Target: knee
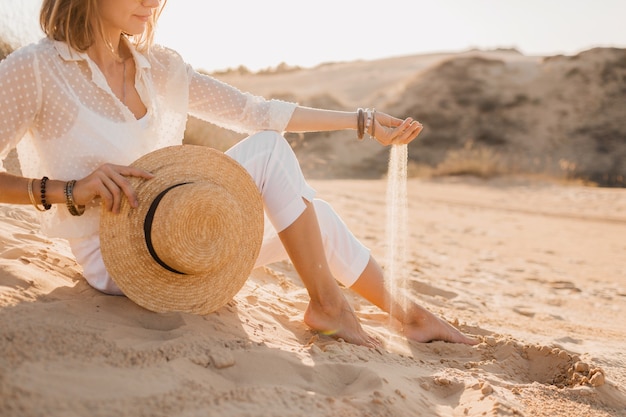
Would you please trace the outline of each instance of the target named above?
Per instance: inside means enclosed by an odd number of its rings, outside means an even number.
[[[317,216],[319,217],[326,218],[331,217],[333,213],[333,209],[331,205],[323,199],[315,198],[314,200],[313,198],[313,203],[315,210]]]
[[[250,141],[263,148],[273,148],[277,146],[281,146],[283,143],[287,144],[286,140],[278,131],[265,130],[256,133],[247,138],[247,141]]]
[[[250,136],[247,140],[251,142],[256,154],[267,154],[270,159],[276,159],[281,161],[281,164],[292,164],[299,165],[296,154],[294,152],[291,146],[282,134],[276,131],[271,131],[261,131]]]
[[[320,228],[323,236],[326,237],[333,234],[336,229],[336,226],[339,219],[336,213],[332,207],[329,203],[321,199],[315,198],[313,200],[313,204]]]
[[[257,157],[261,155],[272,155],[279,149],[285,146],[289,147],[289,145],[281,134],[276,131],[259,131],[242,140],[225,152],[226,154],[232,157],[245,166],[245,160],[252,157]]]

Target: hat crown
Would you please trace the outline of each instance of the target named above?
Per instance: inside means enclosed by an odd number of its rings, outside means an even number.
[[[236,205],[240,204],[233,199],[223,198],[229,196],[220,189],[220,185],[206,182],[192,182],[170,188],[157,203],[150,230],[152,245],[157,258],[170,268],[182,274],[188,275],[217,272],[225,266],[224,264],[236,254],[232,253],[233,247],[222,243],[238,230],[233,230],[234,218],[240,211]]]

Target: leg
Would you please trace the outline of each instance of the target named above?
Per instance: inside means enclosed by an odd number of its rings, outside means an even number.
[[[463,343],[473,345],[479,342],[465,335],[451,325],[422,307],[408,300],[393,300],[384,283],[384,276],[381,268],[374,259],[370,258],[369,263],[361,275],[350,288],[383,310],[392,314],[402,324],[404,333],[409,339],[421,342],[428,342],[436,340],[440,340],[457,343]]]
[[[315,210],[322,233],[324,248],[333,276],[337,277],[342,283],[385,311],[391,314],[402,323],[404,331],[407,337],[415,341],[424,342],[435,340],[443,340],[453,342],[475,344],[474,340],[463,335],[458,330],[420,306],[407,299],[393,300],[386,287],[384,274],[377,262],[371,257],[370,252],[352,233],[331,206],[323,200],[315,199],[314,204]]]
[[[309,203],[315,192],[306,185],[293,151],[279,134],[269,132],[263,132],[241,142],[227,153],[239,162],[250,172],[263,196],[266,211],[284,246],[312,299],[305,313],[305,322],[314,329],[325,333],[329,333],[353,343],[369,345],[375,343],[362,329],[356,316],[343,296],[335,280],[335,276],[343,283],[385,311],[390,312],[403,323],[407,337],[417,341],[443,340],[471,344],[475,342],[450,325],[414,303],[403,313],[396,304],[391,304],[384,283],[384,276],[378,264],[369,256],[369,252],[351,233],[328,204],[315,199],[315,208]],[[318,216],[323,225],[321,237]],[[266,261],[277,261],[271,255]]]
[[[262,132],[246,139],[225,153],[239,162],[253,177],[262,195],[267,216],[277,231],[280,239],[309,293],[311,300],[305,314],[305,322],[312,328],[318,331],[342,338],[348,342],[371,346],[377,345],[376,341],[365,333],[352,309],[343,295],[329,267],[325,252],[315,209],[310,201],[314,195],[314,191],[306,184],[295,155],[282,136],[274,132]]]
[[[311,300],[305,313],[304,320],[308,326],[323,333],[342,338],[348,342],[373,347],[379,344],[363,330],[354,312],[346,300],[330,270],[324,251],[321,234],[313,205],[309,202],[305,202],[306,208],[299,218],[283,231],[279,235],[296,269],[308,290]]]

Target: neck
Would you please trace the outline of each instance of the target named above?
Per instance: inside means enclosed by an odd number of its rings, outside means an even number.
[[[89,48],[87,52],[91,59],[99,65],[102,66],[111,66],[123,62],[130,54],[121,38],[121,33],[116,36],[109,37],[108,40],[100,40],[96,42]]]
[[[125,43],[121,41],[119,35],[114,42],[106,42],[103,40],[95,43],[86,51],[89,56],[100,69],[114,93],[119,98],[122,103],[126,104],[127,60],[132,55]]]

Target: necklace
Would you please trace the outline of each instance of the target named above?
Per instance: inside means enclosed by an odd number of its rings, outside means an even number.
[[[123,63],[123,73],[122,92],[122,100],[123,104],[126,104],[126,60],[124,60]]]

